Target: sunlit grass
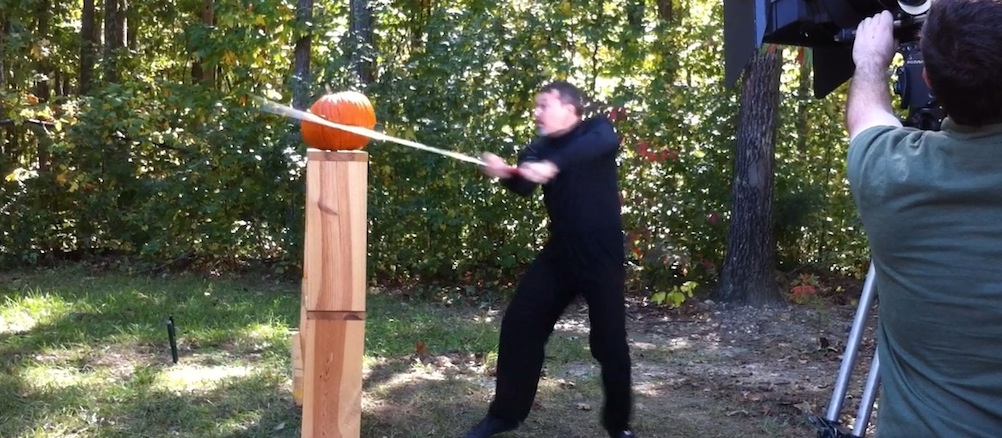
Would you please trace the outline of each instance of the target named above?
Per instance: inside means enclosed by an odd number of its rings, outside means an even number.
[[[187,275],[164,277],[130,276],[112,273],[90,273],[75,265],[46,270],[0,273],[0,437],[299,437],[301,410],[292,401],[290,334],[299,327],[300,296],[297,282],[209,278]],[[427,356],[476,357],[481,366],[493,367],[498,333],[497,311],[472,311],[409,300],[376,291],[368,296],[364,366],[370,376],[373,370],[398,376],[386,381],[375,381],[367,392],[367,406],[389,406],[399,386],[444,378],[430,365],[412,360],[417,352]],[[179,361],[172,362],[166,323],[168,318],[174,318]],[[366,415],[376,415],[382,411],[366,409]],[[555,341],[559,353],[563,341]]]
[[[424,343],[430,351],[441,353],[464,351],[486,353],[496,349],[498,333],[497,324],[491,320],[478,319],[471,315],[445,308],[436,308],[424,303],[403,301],[374,294],[378,307],[373,311],[371,302],[367,317],[366,332],[375,331],[379,336],[367,336],[365,348],[368,353],[379,356],[398,356],[415,352],[415,345],[419,342]]]
[[[6,296],[0,311],[0,333],[16,333],[30,330],[39,324],[60,316],[68,310],[69,304],[57,297],[30,292],[22,297]]]
[[[87,273],[77,266],[57,269],[0,274],[0,409],[0,437],[96,436],[101,437],[183,436],[196,437],[231,436],[298,436],[299,411],[291,399],[289,335],[298,326],[299,300],[297,289],[289,282],[247,282],[236,279],[210,279],[184,275],[166,278]],[[165,321],[171,316],[175,320],[180,361],[172,362]]]

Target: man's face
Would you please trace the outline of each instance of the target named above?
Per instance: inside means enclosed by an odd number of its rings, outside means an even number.
[[[537,133],[541,136],[548,136],[562,133],[566,131],[574,125],[578,118],[573,105],[567,104],[561,101],[559,92],[555,90],[537,94],[536,99],[536,105],[534,109],[534,117],[537,129]]]

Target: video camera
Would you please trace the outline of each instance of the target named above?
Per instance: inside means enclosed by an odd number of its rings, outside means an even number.
[[[902,54],[905,63],[898,69],[894,90],[901,98],[900,106],[910,111],[903,124],[921,129],[938,130],[944,115],[942,108],[935,100],[922,77],[923,63],[918,44],[918,33],[933,0],[724,0],[725,74],[728,85],[735,83],[751,56],[758,51],[763,43],[808,47],[813,51],[814,96],[822,99],[851,77],[855,68],[852,58],[852,41],[857,25],[865,18],[887,9],[895,16],[895,36],[899,43],[898,52]]]

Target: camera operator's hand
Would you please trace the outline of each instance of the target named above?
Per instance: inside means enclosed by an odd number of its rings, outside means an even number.
[[[890,12],[885,11],[872,17],[864,19],[857,28],[853,51],[853,59],[856,64],[846,103],[846,123],[850,141],[866,129],[876,126],[891,126],[900,127],[901,123],[892,110],[888,82],[888,69],[895,52],[896,45],[893,36],[893,18]]]
[[[878,14],[865,19],[859,23],[855,36],[852,55],[857,69],[864,68],[874,68],[882,71],[888,68],[895,53],[896,45],[893,36],[893,17],[891,13],[885,10]]]
[[[849,96],[846,100],[846,126],[849,131],[849,140],[852,141],[861,132],[873,126],[901,126],[901,122],[891,108],[891,94],[888,85],[888,71],[897,45],[894,40],[894,18],[888,10],[861,21],[856,30],[856,41],[853,45],[853,59],[856,63],[856,70],[853,74],[853,81],[849,86]]]

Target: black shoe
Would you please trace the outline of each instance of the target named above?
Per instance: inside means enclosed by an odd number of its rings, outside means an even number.
[[[615,438],[636,438],[636,436],[633,432],[629,430],[624,430],[626,431],[622,431],[617,434],[610,434]]]
[[[490,416],[487,416],[470,430],[465,436],[465,438],[487,438],[491,436],[516,429],[519,425],[519,423],[513,421],[505,420]]]

